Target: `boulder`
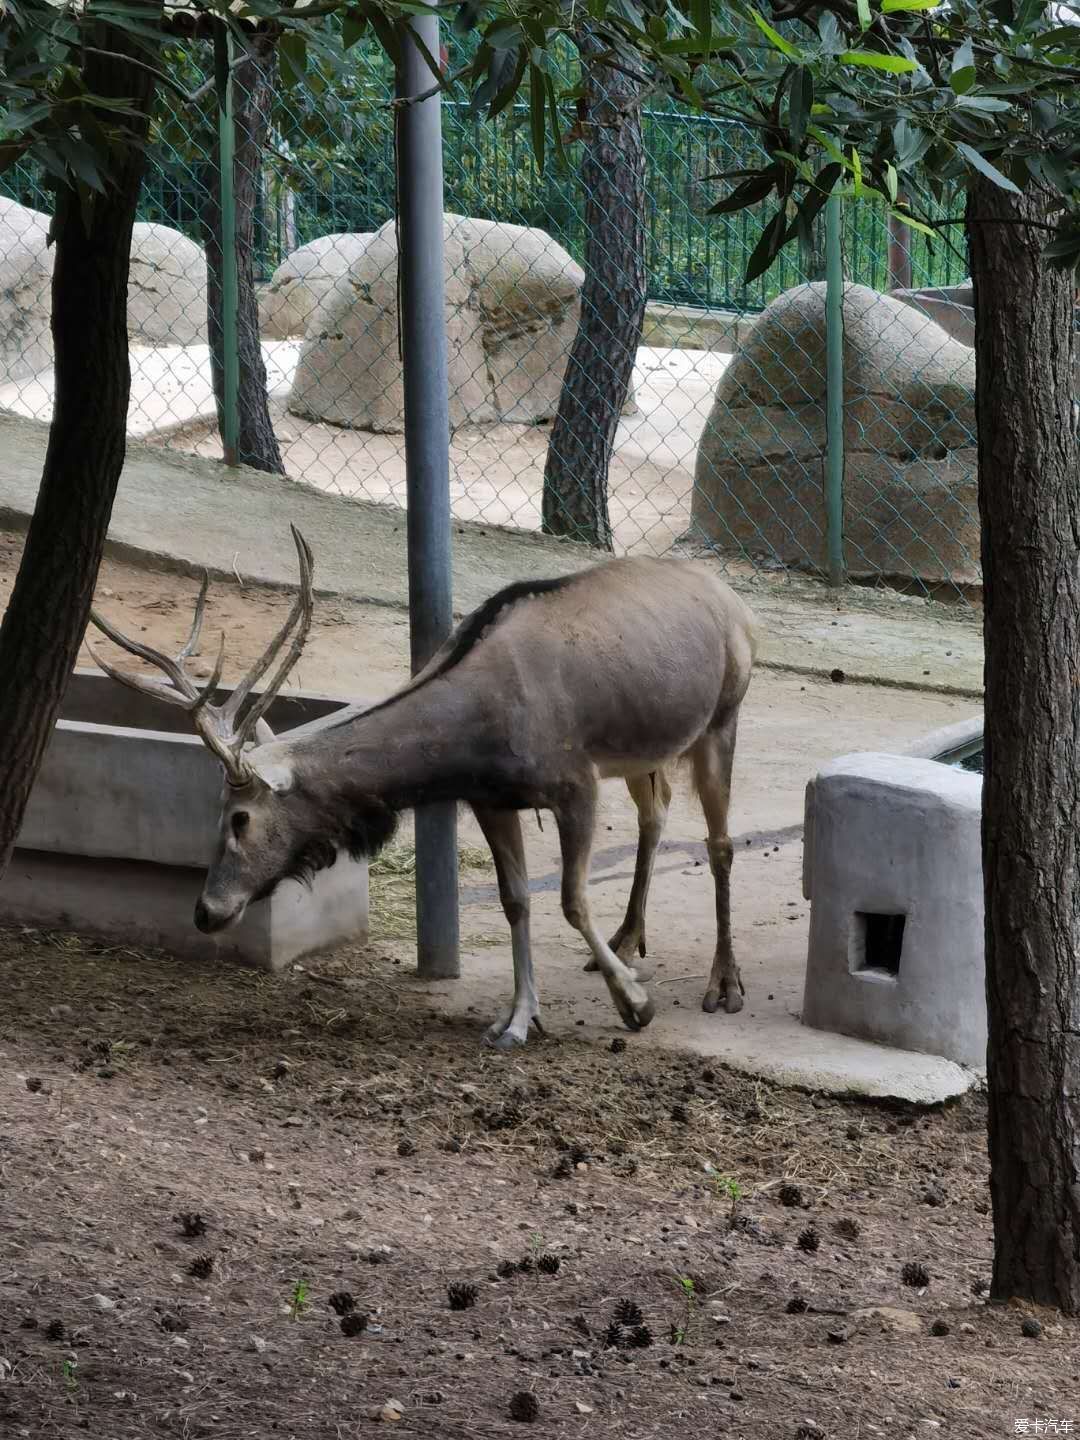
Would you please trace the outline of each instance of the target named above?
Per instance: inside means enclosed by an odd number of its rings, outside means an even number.
[[[852,577],[979,584],[974,353],[913,307],[860,285],[844,290],[844,406],[845,428],[844,519],[845,557]],[[826,336],[824,284],[812,282],[783,293],[764,311],[719,383],[697,454],[689,539],[706,539],[721,548],[817,570],[825,569]]]
[[[366,234],[339,233],[322,236],[299,248],[286,258],[276,270],[260,298],[260,332],[265,339],[278,340],[304,336],[313,313],[338,278],[346,273],[352,264],[363,252],[370,237]]]
[[[132,340],[153,346],[206,344],[207,267],[203,249],[183,233],[162,224],[139,222],[133,228],[128,301],[128,333]]]
[[[567,357],[577,328],[583,272],[567,253],[542,230],[448,214],[444,218],[450,426],[487,422],[537,423],[555,415]],[[370,236],[347,271],[336,278],[309,321],[288,406],[299,415],[350,427],[392,432],[404,429],[402,371],[398,348],[396,228],[392,220]]]
[[[0,195],[0,378],[6,381],[22,379],[46,369],[52,364],[53,350],[50,326],[53,253],[48,245],[49,217]]]

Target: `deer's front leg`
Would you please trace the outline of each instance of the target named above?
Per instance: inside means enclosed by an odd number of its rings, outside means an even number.
[[[590,776],[567,790],[554,808],[560,839],[563,866],[562,885],[562,908],[568,923],[584,937],[603,976],[617,1010],[628,1027],[635,1030],[644,1028],[654,1016],[654,1005],[647,992],[624,962],[616,955],[591,920],[586,894],[589,863],[594,833],[597,803],[597,785],[594,777]]]
[[[501,902],[511,930],[514,976],[514,993],[511,1005],[503,1017],[491,1026],[485,1036],[485,1043],[506,1049],[526,1043],[530,1023],[535,1022],[539,1028],[539,1010],[534,981],[530,939],[530,898],[522,831],[518,813],[511,811],[499,811],[472,807],[495,861]]]

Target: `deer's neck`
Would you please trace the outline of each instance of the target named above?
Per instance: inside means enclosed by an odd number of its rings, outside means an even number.
[[[442,800],[469,800],[473,775],[497,757],[503,747],[488,706],[448,676],[407,692],[370,712],[316,733],[304,746],[304,759],[318,765],[322,784],[342,793],[374,799],[396,811]]]

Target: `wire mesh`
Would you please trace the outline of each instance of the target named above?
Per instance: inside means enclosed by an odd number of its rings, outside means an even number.
[[[759,151],[753,133],[730,121],[651,108],[643,112],[647,311],[632,384],[616,428],[606,491],[615,551],[707,550],[743,571],[825,570],[825,264],[820,251],[790,254],[752,285],[743,278],[766,215],[708,216],[719,173],[753,163]],[[251,243],[265,378],[244,374],[242,404],[265,405],[287,474],[316,488],[351,498],[405,506],[405,465],[397,312],[393,123],[387,67],[368,56],[334,89],[274,86],[252,173],[255,201]],[[582,307],[588,239],[580,137],[567,144],[567,164],[537,169],[521,107],[491,122],[464,103],[443,102],[453,514],[458,521],[541,529],[549,446]],[[863,203],[845,205],[845,559],[850,576],[961,596],[978,584],[973,331],[963,255],[945,242],[891,234],[884,211]],[[207,457],[221,457],[219,418],[207,317],[207,202],[215,191],[214,102],[207,56],[191,45],[184,51],[188,88],[207,92],[194,112],[163,111],[155,127],[132,253],[130,434]],[[51,196],[41,176],[17,166],[0,179],[5,284],[0,289],[0,408],[47,421],[52,413],[48,224]],[[626,296],[612,291],[589,299],[591,322],[618,330]],[[596,415],[578,414],[577,424],[607,424],[597,385]]]

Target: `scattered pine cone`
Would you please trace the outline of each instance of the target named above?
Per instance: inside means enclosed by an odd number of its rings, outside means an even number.
[[[689,1121],[689,1113],[686,1106],[680,1103],[671,1106],[670,1117],[673,1122],[686,1125]]]
[[[554,1275],[559,1272],[561,1264],[561,1258],[556,1254],[547,1253],[540,1255],[536,1263],[538,1270],[542,1273],[550,1275]]]
[[[574,1167],[568,1154],[562,1154],[553,1171],[553,1178],[560,1179],[572,1178],[574,1171]]]
[[[209,1254],[202,1254],[192,1260],[188,1268],[188,1273],[195,1278],[208,1279],[213,1273],[215,1261],[213,1256]]]
[[[801,1231],[797,1238],[796,1245],[799,1250],[808,1254],[816,1253],[820,1246],[820,1236],[815,1227],[811,1225]]]
[[[475,1284],[464,1282],[453,1282],[446,1288],[450,1310],[462,1311],[472,1308],[476,1305],[479,1295],[479,1289]]]
[[[355,1310],[356,1304],[354,1296],[348,1291],[339,1291],[330,1295],[327,1304],[340,1318]]]
[[[801,1208],[804,1203],[803,1194],[799,1186],[792,1183],[784,1183],[777,1192],[780,1203],[784,1206],[790,1208]]]
[[[924,1288],[930,1284],[930,1276],[924,1265],[919,1262],[906,1262],[903,1267],[901,1273],[901,1280],[904,1285],[913,1288]]]
[[[653,1334],[647,1325],[641,1324],[636,1326],[630,1331],[627,1341],[628,1345],[633,1348],[649,1348],[653,1343]]]
[[[185,1238],[199,1238],[207,1233],[208,1226],[201,1214],[197,1212],[181,1212],[174,1217],[174,1221],[179,1227]]]
[[[786,1313],[791,1314],[803,1314],[807,1312],[809,1308],[809,1303],[802,1295],[796,1295],[791,1297],[786,1306]]]
[[[632,1327],[643,1325],[644,1319],[643,1314],[639,1306],[632,1300],[623,1299],[618,1302],[614,1312],[615,1319],[621,1326]]]
[[[1023,1320],[1021,1327],[1021,1334],[1026,1338],[1036,1339],[1040,1337],[1042,1333],[1042,1327],[1040,1322],[1036,1318],[1028,1317]]]
[[[625,1342],[623,1327],[614,1319],[608,1326],[603,1337],[603,1347],[607,1349],[621,1348]]]
[[[64,1323],[58,1319],[50,1322],[46,1327],[44,1333],[46,1338],[51,1341],[60,1341],[64,1339],[66,1333]]]
[[[399,1156],[405,1158],[416,1154],[416,1146],[412,1139],[405,1135],[399,1142],[397,1148],[397,1152]]]
[[[340,1328],[343,1334],[348,1337],[354,1337],[362,1333],[366,1330],[368,1322],[367,1316],[354,1310],[342,1315],[340,1322]]]
[[[947,1322],[940,1318],[933,1321],[930,1328],[930,1334],[935,1337],[943,1337],[949,1335],[950,1331],[950,1327]]]
[[[509,1259],[501,1261],[498,1265],[496,1273],[501,1278],[505,1279],[510,1278],[518,1272],[518,1262]]]
[[[533,1423],[539,1415],[539,1404],[534,1392],[521,1391],[513,1395],[509,1403],[509,1414],[513,1420],[525,1423]]]
[[[849,1240],[856,1240],[862,1231],[858,1221],[854,1217],[842,1216],[835,1220],[832,1227],[834,1232],[838,1237]]]

